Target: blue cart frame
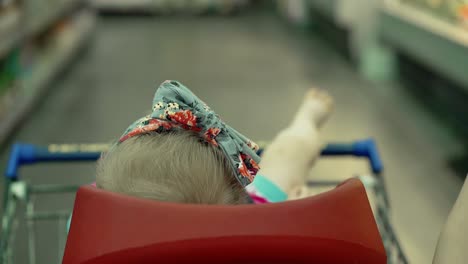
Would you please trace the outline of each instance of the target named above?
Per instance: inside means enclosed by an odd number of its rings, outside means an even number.
[[[0,237],[0,257],[1,263],[8,264],[14,263],[13,242],[15,238],[15,221],[18,203],[23,202],[26,206],[26,225],[28,236],[28,255],[30,264],[36,263],[34,222],[38,220],[56,220],[64,226],[71,212],[72,211],[58,211],[36,212],[33,205],[32,196],[49,193],[66,193],[75,192],[80,186],[51,184],[29,185],[20,179],[19,172],[21,167],[41,163],[70,162],[95,162],[109,146],[105,144],[54,144],[47,146],[38,146],[30,144],[17,143],[12,146],[5,174],[5,190],[3,207],[2,230]],[[390,205],[383,177],[383,164],[376,145],[373,139],[367,139],[348,143],[330,143],[321,151],[321,156],[353,156],[367,159],[372,175],[359,177],[364,184],[368,192],[373,192],[376,196],[374,215],[386,249],[389,264],[408,264],[407,259],[396,236],[389,219]],[[335,186],[341,182],[335,181],[311,181],[307,184],[312,187],[323,186]],[[59,248],[56,262],[61,263],[62,254],[61,250],[66,242],[65,226],[63,236],[59,234]],[[263,148],[259,150],[260,155]]]

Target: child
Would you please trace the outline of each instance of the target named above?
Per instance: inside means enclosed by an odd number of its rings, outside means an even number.
[[[214,204],[241,204],[248,203],[252,197],[255,203],[276,202],[283,201],[287,198],[296,198],[304,195],[296,191],[301,190],[311,164],[319,154],[321,147],[318,138],[318,130],[331,113],[333,102],[327,93],[313,89],[307,92],[304,101],[289,126],[280,132],[265,151],[261,162],[256,152],[258,146],[227,125],[204,103],[179,82],[173,81],[165,81],[156,92],[153,102],[153,113],[138,120],[128,128],[119,140],[98,162],[97,187],[111,191],[139,197],[172,202]],[[441,234],[433,263],[468,263],[468,231],[466,221],[468,217],[468,178]]]
[[[281,131],[265,151],[262,162],[257,154],[257,145],[226,124],[202,101],[183,85],[176,81],[165,81],[157,90],[153,100],[153,110],[151,114],[139,119],[128,128],[118,141],[98,162],[96,187],[119,193],[162,201],[210,204],[245,204],[253,199],[255,203],[283,201],[304,184],[311,162],[320,154],[321,146],[318,140],[318,130],[330,114],[332,107],[332,99],[324,91],[310,90],[289,127]]]

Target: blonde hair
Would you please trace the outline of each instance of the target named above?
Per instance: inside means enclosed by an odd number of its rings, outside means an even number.
[[[248,203],[248,196],[244,189],[236,179],[228,162],[221,151],[213,146],[206,143],[195,134],[188,131],[178,131],[164,134],[150,133],[131,138],[114,147],[104,155],[98,163],[96,181],[98,188],[133,196],[171,202],[207,204],[239,204]]]

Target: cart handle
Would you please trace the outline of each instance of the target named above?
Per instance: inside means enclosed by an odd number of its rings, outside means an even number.
[[[102,151],[86,151],[80,150],[71,146],[81,146],[79,145],[61,145],[64,146],[70,146],[68,149],[55,149],[51,146],[61,146],[59,145],[52,145],[47,147],[21,143],[15,143],[12,148],[9,158],[5,175],[5,177],[11,180],[17,180],[19,168],[24,165],[34,164],[40,162],[54,162],[67,161],[71,162],[76,161],[96,161],[100,156]]]
[[[6,170],[5,177],[10,180],[17,180],[19,168],[24,165],[34,164],[39,162],[82,161],[93,161],[99,159],[102,151],[90,151],[86,149],[80,148],[80,146],[90,146],[88,145],[52,145],[48,147],[38,146],[31,144],[15,143],[11,150]],[[326,146],[321,153],[322,156],[349,156],[364,157],[368,159],[373,173],[378,174],[383,170],[383,165],[378,152],[377,147],[373,139],[366,139],[348,143],[331,143]],[[52,146],[69,146],[65,148],[55,148]]]
[[[380,174],[383,170],[383,164],[378,151],[377,146],[375,142],[372,138],[368,138],[370,139],[359,140],[352,143],[330,143],[322,150],[321,155],[324,156],[342,156],[347,155],[359,157],[365,157],[368,159],[369,163],[371,169],[374,174]]]

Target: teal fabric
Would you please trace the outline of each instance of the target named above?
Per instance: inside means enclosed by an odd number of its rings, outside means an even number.
[[[282,202],[287,200],[287,194],[276,185],[265,177],[259,174],[258,173],[252,184],[259,193],[270,202]]]
[[[175,130],[184,130],[191,131],[198,134],[205,142],[221,149],[228,160],[237,179],[244,187],[252,182],[259,169],[260,158],[257,154],[258,146],[253,142],[222,121],[220,117],[199,98],[180,82],[168,80],[162,83],[157,90],[154,96],[152,107],[152,113],[139,119],[129,126],[120,139],[118,144],[123,142],[127,139],[132,137],[150,133],[151,132],[163,133]]]

